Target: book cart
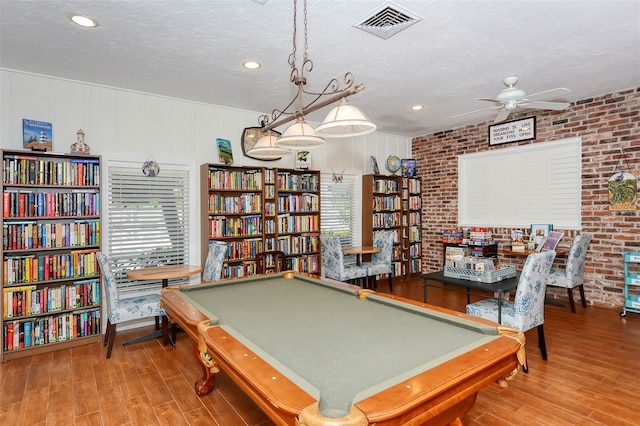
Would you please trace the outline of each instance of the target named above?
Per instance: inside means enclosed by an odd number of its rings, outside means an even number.
[[[624,254],[624,302],[622,311],[620,314],[621,317],[626,317],[627,312],[640,313],[640,252],[628,252]]]

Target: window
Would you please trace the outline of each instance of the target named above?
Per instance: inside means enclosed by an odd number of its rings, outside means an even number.
[[[327,173],[323,173],[321,179],[321,231],[324,233],[330,233],[338,235],[343,246],[354,246],[359,244],[360,236],[360,223],[356,219],[357,208],[354,200],[356,200],[356,189],[359,182],[357,175],[342,174],[342,182],[337,183],[333,181],[333,175]]]
[[[496,149],[484,152],[460,156],[458,161],[459,171],[458,205],[460,226],[496,226],[527,227],[535,223],[548,223],[559,229],[579,229],[581,225],[581,138],[571,138],[566,140],[532,144],[514,148]]]
[[[158,291],[161,287],[161,281],[131,281],[125,276],[128,270],[139,267],[163,265],[184,264],[188,258],[189,238],[189,178],[188,167],[162,164],[161,173],[154,177],[146,177],[141,171],[139,163],[113,162],[108,163],[108,197],[107,202],[108,240],[108,252],[120,291],[135,292],[152,288]],[[175,282],[187,280],[182,279]]]

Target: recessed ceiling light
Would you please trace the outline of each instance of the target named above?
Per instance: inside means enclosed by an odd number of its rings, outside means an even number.
[[[88,17],[80,15],[73,15],[69,18],[75,23],[83,27],[89,28],[93,28],[98,26],[98,23],[94,20]]]
[[[261,64],[253,61],[248,61],[244,63],[243,62],[243,67],[247,68],[248,69],[256,69],[261,67]]]
[[[419,111],[423,109],[424,109],[424,105],[415,105],[410,108],[415,111]]]

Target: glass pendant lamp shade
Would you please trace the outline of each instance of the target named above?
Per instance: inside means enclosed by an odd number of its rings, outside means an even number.
[[[278,135],[271,133],[261,137],[247,153],[254,157],[262,159],[276,159],[281,157],[281,156],[290,154],[291,150],[285,147],[279,146],[277,145]]]
[[[341,137],[361,136],[376,131],[376,125],[370,121],[362,111],[358,108],[349,104],[346,98],[343,98],[338,106],[332,109],[321,124],[316,128],[316,132],[324,136],[340,138]]]
[[[325,144],[325,139],[317,135],[312,127],[306,123],[303,117],[299,117],[295,123],[287,128],[282,135],[277,141],[277,146],[281,147],[310,149],[319,147]]]

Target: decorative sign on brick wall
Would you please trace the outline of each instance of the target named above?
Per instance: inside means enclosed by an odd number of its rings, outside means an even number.
[[[501,144],[534,139],[536,138],[536,117],[530,117],[525,119],[508,122],[504,122],[492,125],[489,126],[489,145],[497,145]]]

